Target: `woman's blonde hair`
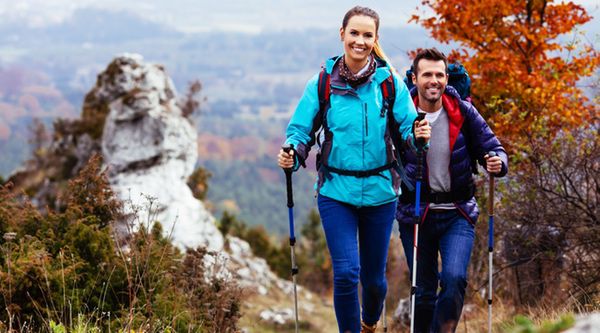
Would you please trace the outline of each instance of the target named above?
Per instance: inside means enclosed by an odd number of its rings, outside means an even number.
[[[391,71],[396,72],[395,68],[393,66],[384,52],[380,44],[379,45],[379,40],[377,40],[374,45],[372,52],[375,56],[386,62]]]

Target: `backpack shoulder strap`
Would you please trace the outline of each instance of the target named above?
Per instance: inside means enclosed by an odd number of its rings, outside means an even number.
[[[402,181],[410,191],[414,191],[414,188],[410,182],[403,166],[401,155],[401,149],[403,149],[403,143],[399,131],[399,125],[394,117],[393,109],[396,95],[396,93],[393,75],[392,74],[380,84],[381,88],[384,106],[383,104],[382,113],[387,112],[388,116],[388,128],[387,130],[394,146],[393,152],[395,161],[393,167],[400,177]]]
[[[323,113],[329,103],[330,95],[330,84],[331,74],[327,73],[326,68],[322,68],[321,72],[319,73],[318,86],[319,108],[320,113]]]
[[[472,174],[479,174],[478,167],[478,159],[472,147],[471,139],[472,140],[470,129],[470,124],[466,124],[464,121],[462,128],[461,126],[461,131],[465,137],[465,143],[471,162]],[[459,107],[461,112],[466,119],[468,111],[466,101],[459,101]]]
[[[395,100],[395,93],[396,95],[394,80],[392,74],[385,80],[381,84],[381,89],[383,98],[384,106],[393,116],[393,111],[392,113],[393,107]]]
[[[319,172],[321,168],[322,160],[323,156],[321,151],[322,143],[322,136],[330,136],[327,121],[327,111],[330,105],[330,96],[331,90],[330,85],[331,75],[327,71],[324,66],[319,74],[317,86],[318,90],[319,110],[316,116],[319,120],[321,129],[315,135],[316,142],[319,149],[316,156],[316,168]],[[328,156],[323,157],[327,160]]]

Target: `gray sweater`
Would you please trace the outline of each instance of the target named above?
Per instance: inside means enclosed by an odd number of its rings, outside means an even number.
[[[449,146],[449,121],[448,116],[444,108],[442,108],[434,113],[427,113],[425,118],[429,121],[431,128],[431,137],[429,143],[429,148],[426,157],[428,169],[428,179],[431,192],[449,192],[451,189],[451,182],[449,170],[451,152]],[[429,209],[455,209],[455,205],[451,203],[439,204],[435,204],[431,203]]]

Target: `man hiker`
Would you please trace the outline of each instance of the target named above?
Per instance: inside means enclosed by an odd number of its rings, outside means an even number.
[[[419,112],[426,112],[425,118],[431,127],[431,135],[422,160],[423,179],[420,200],[420,214],[415,214],[415,191],[409,191],[410,184],[414,187],[417,169],[417,153],[415,149],[407,146],[401,147],[401,156],[408,179],[409,185],[403,185],[396,213],[402,242],[411,274],[413,266],[414,224],[419,223],[416,287],[414,319],[415,331],[420,333],[455,332],[461,314],[467,282],[467,271],[475,236],[474,228],[479,212],[474,196],[475,188],[472,173],[478,161],[491,174],[499,178],[507,174],[507,154],[499,141],[472,104],[463,100],[452,86],[448,86],[448,61],[444,54],[434,48],[419,51],[414,60],[411,79],[415,86],[410,93]],[[438,269],[438,252],[441,257],[441,273]],[[416,127],[414,136],[419,136],[420,129]],[[494,152],[496,156],[490,157],[490,152]],[[438,283],[441,288],[438,294]]]

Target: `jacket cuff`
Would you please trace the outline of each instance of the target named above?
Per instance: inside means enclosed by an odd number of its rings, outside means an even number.
[[[416,153],[419,148],[425,151],[428,150],[429,146],[429,142],[426,143],[426,144],[419,147],[418,146],[416,142],[417,139],[415,138],[414,134],[411,134],[409,140],[407,140],[409,146],[412,151]]]

